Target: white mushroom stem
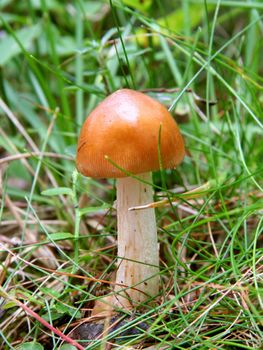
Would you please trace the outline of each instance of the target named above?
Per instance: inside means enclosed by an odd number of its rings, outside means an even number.
[[[126,308],[131,308],[145,301],[151,297],[155,297],[159,291],[159,252],[157,238],[157,232],[155,212],[153,208],[137,211],[129,211],[129,208],[142,205],[153,202],[153,193],[152,186],[130,177],[117,179],[117,213],[118,235],[118,263],[115,292],[118,306]],[[150,184],[152,180],[151,172],[138,175],[138,177]]]

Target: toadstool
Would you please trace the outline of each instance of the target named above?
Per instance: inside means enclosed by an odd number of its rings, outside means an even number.
[[[139,211],[129,211],[130,207],[143,205],[153,201],[153,192],[151,184],[153,171],[159,170],[161,164],[163,168],[175,168],[182,160],[184,156],[184,144],[182,136],[176,123],[165,107],[157,101],[143,93],[128,89],[122,89],[113,93],[104,100],[94,109],[86,120],[81,130],[78,143],[77,156],[77,169],[81,174],[94,178],[116,178],[117,200],[117,229],[118,251],[118,266],[116,275],[115,304],[124,308],[130,308],[144,302],[150,297],[155,298],[159,292],[159,257],[156,221],[154,209],[150,209]],[[132,174],[137,176],[127,176]]]

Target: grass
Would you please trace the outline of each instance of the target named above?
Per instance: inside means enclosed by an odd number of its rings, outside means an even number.
[[[95,300],[112,291],[113,275],[116,265],[116,218],[113,206],[115,197],[114,181],[85,178],[76,173],[74,160],[78,133],[87,115],[105,96],[119,88],[128,87],[145,91],[166,105],[177,121],[184,136],[187,152],[184,162],[176,169],[154,174],[155,200],[170,199],[156,209],[159,235],[162,286],[158,303],[154,306],[146,305],[144,313],[136,312],[121,327],[88,345],[87,349],[110,348],[112,341],[118,342],[118,348],[147,347],[174,349],[261,349],[263,345],[263,297],[262,184],[263,156],[262,129],[263,101],[262,56],[263,6],[260,1],[214,1],[188,0],[180,2],[160,1],[83,1],[68,2],[42,0],[17,2],[6,0],[0,2],[1,37],[0,42],[0,184],[1,196],[0,219],[0,349],[73,349],[56,329],[66,335],[85,317],[89,317]],[[127,336],[128,330],[146,322],[150,327],[147,331]],[[184,196],[184,192],[205,186],[206,191],[198,195]]]

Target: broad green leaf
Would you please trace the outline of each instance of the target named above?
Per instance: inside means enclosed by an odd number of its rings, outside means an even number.
[[[75,39],[69,36],[60,36],[59,33],[58,34],[54,28],[56,44],[56,52],[58,56],[63,56],[72,54],[76,54],[77,49]],[[39,39],[41,44],[40,51],[42,56],[43,55],[48,55],[49,53],[49,49],[50,43],[48,42],[48,38],[44,36],[43,36]]]
[[[135,9],[145,13],[151,5],[152,4],[152,0],[143,0],[145,1],[137,0],[123,0],[123,3],[128,6]]]
[[[58,11],[60,6],[59,1],[51,0],[45,0],[45,7],[50,10],[56,10]],[[31,0],[31,3],[32,7],[36,9],[41,10],[42,4],[41,0]]]
[[[169,34],[171,30],[176,33],[181,33],[184,29],[184,13],[183,9],[179,8],[174,11],[170,13],[166,16],[160,17],[157,20],[154,24],[150,25],[150,28],[155,31],[160,32],[163,34]],[[189,12],[189,16],[188,20],[190,28],[196,27],[202,21],[203,13],[204,15],[203,8],[199,5],[191,5]],[[136,32],[138,42],[144,46],[148,43],[148,39],[145,36],[146,30],[142,28],[138,28]],[[153,37],[153,42],[155,45],[159,45],[159,39],[158,35]],[[209,13],[213,8],[212,6],[208,6]]]
[[[41,192],[42,195],[46,196],[50,196],[67,195],[72,196],[73,194],[72,190],[70,188],[64,187],[56,187],[58,188],[49,189]]]
[[[104,2],[98,1],[88,1],[86,0],[81,3],[81,7],[82,7],[85,14],[85,17],[89,19],[88,20],[96,22],[100,20],[101,18],[99,14],[101,14],[103,17],[103,12]]]
[[[172,12],[168,15],[164,17],[159,18],[157,22],[158,22],[158,24],[164,27],[168,27],[168,29],[173,31],[176,32],[180,32],[183,30],[184,26],[184,13],[183,9],[180,8],[175,11]],[[204,13],[202,6],[198,5],[191,5],[189,11],[189,16],[188,21],[190,25],[188,25],[192,28],[200,23],[202,19],[202,17]]]
[[[25,21],[23,17],[15,14],[9,13],[2,13],[1,16],[4,21],[8,23],[14,22],[23,23],[23,25]]]
[[[11,4],[12,0],[1,0],[0,3],[0,9],[1,9],[10,4]]]
[[[27,342],[23,344],[17,349],[22,350],[44,350],[44,348],[40,343],[36,342]]]
[[[0,42],[0,53],[1,51],[0,60],[0,66],[2,66],[8,62],[13,57],[21,52],[21,49],[17,42],[11,34],[6,35],[8,36],[3,37],[3,38]],[[33,26],[24,28],[19,30],[15,32],[15,35],[25,50],[28,50],[33,40],[39,36],[41,32],[41,26],[39,25],[35,25]]]
[[[35,96],[29,93],[23,93],[23,95],[17,92],[17,87],[12,85],[8,79],[4,80],[6,94],[8,99],[17,112],[24,116],[25,120],[29,122],[31,127],[36,130],[42,139],[45,139],[46,133],[46,127],[44,121],[36,110],[34,104],[31,102],[35,100]]]

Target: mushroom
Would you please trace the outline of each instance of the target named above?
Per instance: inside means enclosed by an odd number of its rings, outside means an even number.
[[[128,309],[146,301],[149,297],[154,298],[159,294],[159,257],[155,211],[151,209],[136,211],[129,211],[129,208],[153,202],[152,177],[152,171],[156,171],[162,168],[175,168],[182,160],[184,156],[184,144],[182,136],[175,121],[164,106],[152,98],[140,92],[128,89],[122,89],[113,93],[100,103],[91,113],[84,123],[79,137],[77,155],[77,168],[83,175],[95,178],[116,178],[117,200],[118,266],[116,275],[115,298],[115,305]]]

